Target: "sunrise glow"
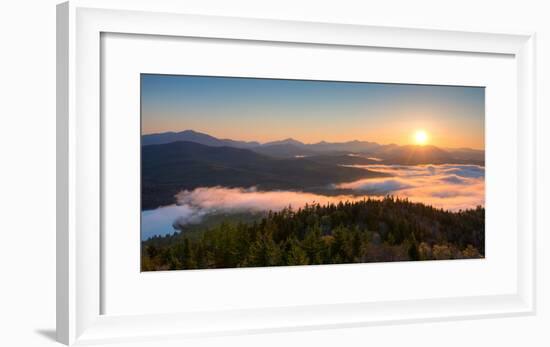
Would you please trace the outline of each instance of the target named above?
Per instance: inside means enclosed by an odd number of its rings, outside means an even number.
[[[230,77],[141,74],[141,250],[141,271],[185,270],[430,260],[481,259],[485,257],[485,152],[484,147],[485,91],[483,87]]]
[[[344,142],[352,140],[376,142],[380,144],[417,145],[414,135],[416,130],[424,130],[427,136],[426,145],[449,148],[484,149],[484,89],[468,87],[342,82],[326,82],[276,79],[152,75],[142,74],[142,134],[176,132],[190,129],[216,137],[245,141],[257,141],[261,143],[290,138],[309,144],[325,141],[330,142]]]
[[[414,141],[416,145],[426,145],[428,142],[429,137],[427,132],[423,130],[417,130],[414,134]]]

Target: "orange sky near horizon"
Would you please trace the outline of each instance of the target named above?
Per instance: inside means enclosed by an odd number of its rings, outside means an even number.
[[[445,148],[460,148],[485,149],[484,106],[484,88],[472,87],[430,86],[394,84],[308,81],[182,76],[142,75],[142,134],[189,130],[201,132],[217,137],[245,141],[258,141],[262,143],[290,138],[306,143],[326,142],[343,142],[355,140],[402,145],[416,144],[415,133],[420,130],[426,131],[428,139],[425,144]]]
[[[249,123],[250,128],[254,128],[252,134],[247,127],[236,126],[224,122],[206,127],[200,121],[198,116],[198,120],[188,120],[180,127],[178,123],[152,128],[142,134],[159,133],[173,131],[193,130],[219,138],[226,138],[241,141],[256,141],[263,143],[291,138],[306,143],[316,143],[322,141],[332,142],[363,141],[375,142],[380,144],[417,145],[414,137],[417,131],[422,130],[426,132],[428,136],[427,145],[432,145],[443,148],[467,148],[484,150],[485,146],[484,136],[479,136],[478,132],[456,131],[460,124],[444,124],[428,117],[405,119],[395,122],[387,122],[383,128],[370,129],[368,124],[364,124],[359,121],[354,125],[339,128],[334,126],[328,136],[324,129],[317,129],[311,126],[307,126],[307,130],[289,129],[286,125],[268,122],[269,127],[259,126]]]

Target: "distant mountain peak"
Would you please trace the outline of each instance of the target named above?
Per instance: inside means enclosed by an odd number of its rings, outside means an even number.
[[[155,134],[142,135],[142,145],[165,144],[173,142],[184,141],[194,142],[199,144],[216,147],[227,146],[241,148],[255,147],[260,144],[256,142],[237,141],[226,139],[219,139],[213,136],[190,129],[186,129],[178,132],[167,132]]]
[[[288,138],[281,140],[273,141],[262,144],[265,146],[274,145],[281,145],[286,144],[299,145],[301,146],[305,144],[295,139],[288,137],[290,138]]]

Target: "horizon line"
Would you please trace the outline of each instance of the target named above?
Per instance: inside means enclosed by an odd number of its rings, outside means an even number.
[[[465,149],[481,151],[485,151],[485,148],[461,147],[442,147],[432,144],[421,145],[409,143],[402,145],[394,143],[381,143],[373,141],[366,140],[352,139],[347,141],[339,142],[332,142],[324,140],[321,140],[317,142],[310,142],[308,143],[292,137],[283,138],[283,139],[269,141],[263,142],[256,140],[246,140],[231,138],[224,138],[215,136],[204,132],[198,131],[191,129],[185,129],[177,131],[172,130],[161,132],[142,133],[141,136],[145,136],[160,135],[168,133],[180,133],[184,132],[189,131],[200,134],[210,136],[219,140],[227,140],[250,143],[251,142],[255,142],[263,145],[274,142],[281,142],[287,140],[293,140],[301,143],[305,145],[313,145],[323,143],[328,143],[333,144],[337,143],[360,142],[367,142],[383,146],[411,146],[426,147],[431,146],[444,149]]]

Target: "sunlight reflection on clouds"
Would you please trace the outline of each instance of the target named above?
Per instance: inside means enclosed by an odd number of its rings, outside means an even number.
[[[349,189],[369,195],[392,195],[407,198],[412,201],[419,202],[450,210],[473,208],[484,205],[484,199],[485,185],[484,181],[485,171],[484,167],[476,165],[458,165],[444,164],[442,165],[422,165],[414,166],[392,165],[360,165],[352,166],[380,172],[389,173],[391,177],[368,179],[362,179],[357,181],[337,184],[333,185],[335,189]]]
[[[368,197],[376,199],[391,195],[449,210],[455,211],[484,205],[484,197],[485,185],[484,181],[485,171],[484,167],[475,165],[422,165],[414,166],[392,165],[378,165],[353,166],[360,168],[387,173],[389,177],[363,179],[351,182],[333,184],[328,188],[335,194],[329,195],[298,191],[260,191],[255,187],[247,188],[205,187],[182,191],[176,195],[177,205],[166,206],[153,210],[142,212],[142,238],[147,238],[160,231],[166,234],[173,232],[177,226],[200,223],[206,215],[220,213],[278,211],[290,206],[295,209],[314,203],[323,204],[362,200]]]

